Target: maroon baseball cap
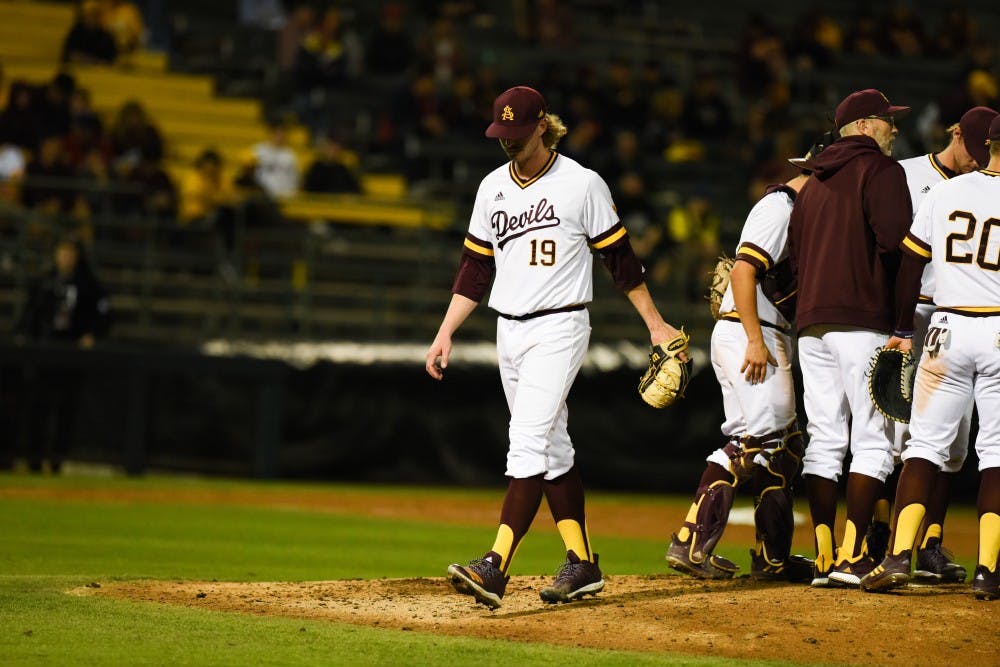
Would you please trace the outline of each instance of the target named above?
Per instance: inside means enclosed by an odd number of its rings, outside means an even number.
[[[991,122],[998,116],[998,112],[988,107],[978,106],[967,111],[961,118],[959,124],[966,149],[977,162],[980,168],[984,168],[989,161],[989,151],[987,143]]]
[[[838,130],[850,123],[860,119],[874,116],[887,117],[900,117],[910,113],[910,107],[891,105],[883,93],[875,89],[864,89],[853,93],[846,97],[837,107],[835,111],[835,123]]]
[[[989,129],[988,138],[986,143],[990,145],[995,142],[1000,142],[1000,114],[992,120]],[[987,166],[981,163],[980,168],[984,168]]]
[[[505,91],[496,98],[493,105],[493,121],[487,128],[485,133],[486,137],[517,140],[528,137],[533,131],[538,121],[546,115],[546,104],[542,95],[535,89],[524,86],[516,86]]]

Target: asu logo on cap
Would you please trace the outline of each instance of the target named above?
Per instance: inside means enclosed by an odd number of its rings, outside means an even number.
[[[525,86],[516,86],[505,91],[496,98],[493,105],[493,123],[486,129],[486,137],[513,140],[518,140],[526,138],[534,132],[538,122],[546,116],[546,103],[541,94],[535,89]]]

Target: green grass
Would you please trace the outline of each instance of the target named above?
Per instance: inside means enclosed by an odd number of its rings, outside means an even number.
[[[5,665],[240,664],[416,664],[481,665],[487,655],[490,663],[605,665],[664,664],[665,655],[562,648],[527,643],[446,637],[295,619],[237,614],[69,595],[67,590],[97,581],[130,579],[288,581],[443,575],[447,560],[476,556],[492,537],[492,528],[366,518],[320,511],[268,507],[268,501],[283,492],[322,493],[325,487],[191,479],[55,478],[0,475],[0,489],[13,487],[111,491],[195,489],[219,493],[250,490],[260,498],[260,508],[208,502],[204,504],[102,501],[0,498],[0,663]],[[600,549],[608,574],[662,572],[663,541],[601,538]],[[563,549],[557,533],[530,534],[519,552],[513,574],[551,573],[558,564],[552,557]],[[484,493],[464,490],[398,489],[404,495],[443,493],[458,500]],[[725,665],[749,663],[677,656],[670,664]],[[745,548],[731,552],[738,561]]]

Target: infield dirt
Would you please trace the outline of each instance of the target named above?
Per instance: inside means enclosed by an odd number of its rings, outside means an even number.
[[[472,598],[455,594],[444,578],[397,579],[282,583],[186,582],[114,582],[74,592],[215,610],[286,616],[408,631],[596,648],[779,660],[800,663],[871,665],[997,665],[998,606],[974,600],[967,584],[904,590],[901,594],[873,595],[854,590],[814,589],[803,586],[761,584],[744,577],[725,582],[700,582],[674,575],[608,577],[605,593],[565,605],[544,605],[536,592],[549,581],[543,577],[512,577],[502,607],[494,612],[473,603]]]
[[[750,659],[772,659],[802,664],[975,666],[1000,664],[1000,603],[975,601],[968,584],[917,588],[881,595],[841,589],[812,589],[804,585],[760,584],[745,576],[722,582],[704,582],[673,574],[647,576],[607,576],[606,588],[599,596],[560,606],[541,603],[537,592],[549,582],[549,577],[512,577],[501,608],[493,612],[454,592],[444,577],[434,578],[262,583],[133,581],[101,583],[72,592],[212,610],[293,617],[408,631],[608,649]],[[495,520],[496,502],[463,503],[460,517],[449,500],[365,493],[362,497],[335,491],[330,493],[261,495],[171,493],[170,502],[284,505],[383,517],[435,517],[437,521],[490,524]],[[682,516],[663,516],[663,507],[630,502],[627,510],[615,503],[596,502],[588,509],[594,525],[604,526],[603,534],[659,537]],[[949,540],[955,549],[974,553],[976,538],[975,520],[949,520]],[[752,540],[752,527],[730,526],[726,539]],[[138,492],[128,501],[162,502],[154,493]],[[102,495],[76,492],[75,499],[106,500]],[[799,530],[796,542],[807,540],[808,530]],[[545,525],[544,507],[539,522]]]

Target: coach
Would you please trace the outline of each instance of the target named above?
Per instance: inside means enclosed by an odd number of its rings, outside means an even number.
[[[895,120],[909,112],[909,107],[893,106],[878,90],[868,89],[849,94],[835,109],[835,123],[840,138],[805,165],[815,174],[796,199],[789,223],[789,251],[799,288],[796,318],[809,438],[803,469],[816,539],[817,555],[813,586],[854,585],[876,565],[866,553],[864,538],[879,493],[892,468],[892,425],[876,412],[863,379],[873,352],[886,343],[896,321],[892,289],[900,261],[899,246],[913,218],[904,170],[890,157],[897,132]],[[847,484],[847,522],[838,555],[833,553],[833,531],[838,495],[838,482],[848,450],[853,454]]]

